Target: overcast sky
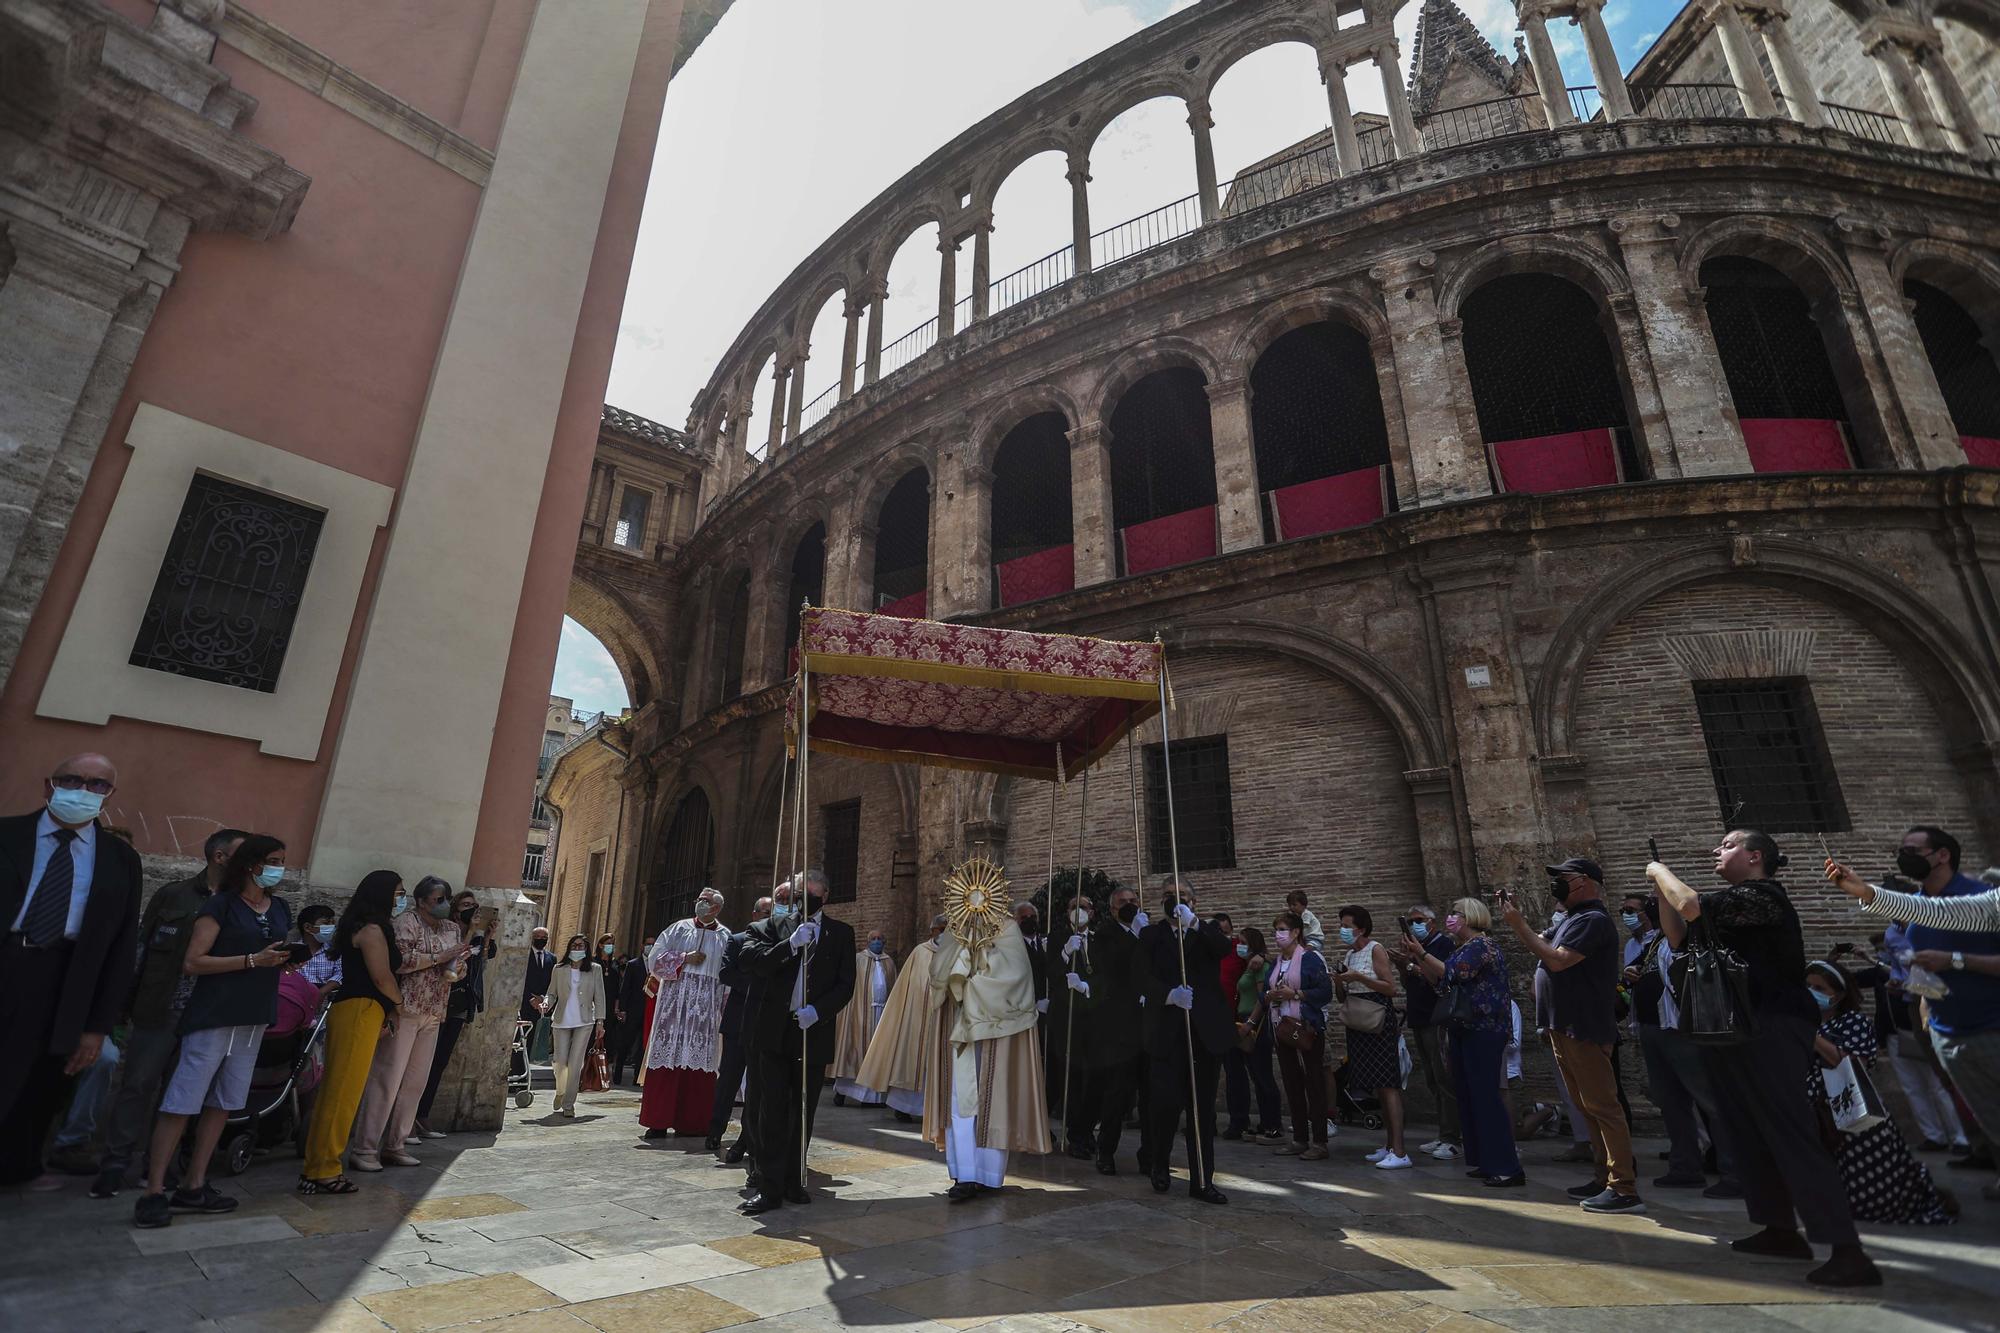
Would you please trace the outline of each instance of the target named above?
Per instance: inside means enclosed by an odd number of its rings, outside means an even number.
[[[1021,94],[1193,0],[737,0],[670,86],[610,384],[610,402],[677,428],[746,322],[785,277],[845,220],[942,144]],[[1213,93],[1214,145],[1222,178],[1327,126],[1327,102],[1310,48],[1290,42],[1255,54],[1227,71]],[[1097,231],[1190,194],[1196,189],[1191,141],[1182,104],[1158,99],[1135,108],[1109,126],[1092,151],[1091,214]],[[1069,243],[1069,190],[1059,158],[1043,153],[1012,174],[996,198],[991,273],[997,278]],[[885,342],[936,314],[936,228],[910,236],[891,265]],[[553,687],[586,711],[623,707],[624,689],[607,655],[580,626],[566,622]],[[1680,6],[1667,0],[1613,0],[1606,19],[1628,69]],[[838,381],[842,323],[836,295],[814,320],[806,379],[809,398]],[[1461,6],[1503,54],[1512,56],[1516,24],[1509,0],[1462,0]],[[1557,22],[1550,27],[1571,86],[1591,83],[1577,29]],[[1349,70],[1349,97],[1356,111],[1380,111],[1383,91],[1371,64]],[[1420,0],[1409,0],[1397,22],[1406,76]],[[764,371],[748,439],[760,439],[768,426],[770,380]],[[968,295],[970,247],[959,256],[959,295]]]

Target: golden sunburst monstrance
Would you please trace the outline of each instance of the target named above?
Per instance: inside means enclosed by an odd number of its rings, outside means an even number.
[[[943,908],[954,936],[966,948],[974,950],[985,948],[997,936],[1009,913],[1008,881],[1001,867],[983,857],[974,857],[956,867],[945,879]]]

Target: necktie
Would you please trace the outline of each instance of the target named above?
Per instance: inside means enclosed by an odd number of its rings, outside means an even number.
[[[70,845],[77,835],[74,830],[59,827],[55,832],[57,845],[44,870],[42,878],[23,921],[23,932],[29,944],[36,947],[47,947],[60,941],[65,934],[74,878],[74,864]]]

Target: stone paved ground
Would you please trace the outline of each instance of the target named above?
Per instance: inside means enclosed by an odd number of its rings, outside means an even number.
[[[1550,1163],[1552,1141],[1528,1149],[1529,1189],[1496,1194],[1465,1179],[1456,1162],[1381,1174],[1358,1160],[1370,1143],[1349,1129],[1327,1163],[1298,1164],[1246,1145],[1221,1144],[1226,1209],[1153,1194],[1136,1172],[1109,1179],[1070,1159],[1020,1160],[1019,1186],[966,1206],[945,1203],[941,1160],[883,1111],[823,1106],[813,1205],[746,1220],[734,1212],[741,1172],[717,1165],[691,1140],[641,1146],[632,1093],[588,1096],[576,1121],[545,1120],[547,1093],[496,1136],[462,1135],[425,1145],[426,1166],[373,1176],[355,1197],[305,1200],[290,1192],[297,1163],[279,1155],[222,1184],[244,1200],[237,1214],[140,1233],[129,1226],[131,1198],[94,1203],[78,1182],[56,1195],[0,1194],[0,1327],[9,1330],[419,1330],[476,1325],[478,1333],[695,1333],[755,1324],[760,1333],[813,1333],[838,1325],[877,1329],[1102,1330],[1107,1333],[1477,1329],[1868,1331],[1994,1327],[2000,1306],[2000,1205],[1969,1198],[1965,1223],[1948,1229],[1873,1229],[1869,1240],[1890,1281],[1878,1295],[1830,1297],[1805,1285],[1799,1264],[1735,1259],[1716,1239],[1745,1231],[1739,1206],[1655,1191],[1647,1217],[1593,1218],[1562,1197],[1577,1168]]]

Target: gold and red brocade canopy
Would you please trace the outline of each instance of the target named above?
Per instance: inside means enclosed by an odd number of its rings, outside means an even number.
[[[809,736],[812,750],[872,760],[989,771],[1047,780],[1074,774],[1091,765],[1137,725],[1158,714],[1162,645],[951,624],[811,606],[801,614],[798,651],[810,686]],[[787,709],[787,748],[797,746],[796,694]]]

